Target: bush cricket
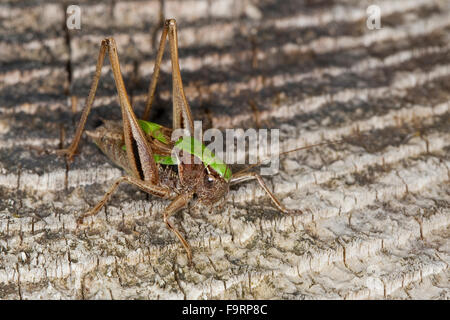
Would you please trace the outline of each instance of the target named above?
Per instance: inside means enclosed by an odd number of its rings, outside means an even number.
[[[167,19],[164,24],[147,98],[145,111],[141,120],[137,119],[129,100],[121,73],[116,43],[113,38],[106,38],[101,43],[92,85],[72,142],[67,149],[57,150],[58,154],[66,156],[70,162],[75,154],[94,100],[105,55],[108,54],[115,82],[122,114],[122,125],[108,120],[93,132],[87,133],[102,151],[116,164],[125,170],[127,174],[117,179],[96,206],[79,217],[78,223],[82,223],[84,217],[96,215],[121,183],[131,184],[151,195],[172,200],[163,213],[163,218],[166,225],[178,238],[186,251],[189,263],[192,263],[192,252],[190,246],[181,233],[177,230],[169,219],[174,214],[185,207],[193,198],[210,207],[226,196],[229,190],[229,186],[250,180],[255,178],[270,198],[274,206],[283,213],[301,214],[300,210],[288,210],[270,191],[259,174],[245,170],[233,174],[226,164],[209,152],[207,157],[202,157],[200,163],[179,161],[173,164],[170,159],[171,152],[176,144],[181,150],[181,154],[191,160],[200,156],[189,148],[193,142],[193,121],[190,108],[184,93],[178,58],[177,28],[175,19]],[[173,118],[172,129],[147,121],[154,98],[167,37],[169,41],[172,70],[172,102]],[[176,129],[184,129],[189,134],[176,141],[171,141],[171,132]],[[201,151],[207,151],[200,141]]]

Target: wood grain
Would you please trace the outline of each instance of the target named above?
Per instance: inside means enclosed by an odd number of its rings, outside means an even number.
[[[450,295],[450,145],[450,7],[447,0],[379,1],[382,29],[370,31],[366,26],[368,1],[183,0],[143,1],[78,1],[82,11],[82,30],[65,30],[65,7],[60,1],[35,1],[11,0],[0,5],[0,299],[184,299],[449,299]],[[295,153],[282,158],[280,174],[264,179],[287,207],[304,210],[303,216],[286,216],[276,211],[255,182],[232,189],[223,208],[212,212],[194,206],[174,216],[173,220],[193,247],[194,267],[188,268],[184,249],[162,221],[162,210],[169,202],[148,196],[132,187],[121,187],[102,212],[77,229],[75,218],[95,204],[121,172],[85,137],[77,159],[70,164],[46,151],[69,145],[90,85],[100,41],[113,35],[118,45],[122,71],[137,115],[142,114],[154,61],[161,17],[176,17],[179,26],[180,62],[187,97],[195,119],[202,120],[206,127],[227,128],[280,128],[282,150],[342,137],[347,142]],[[94,129],[102,119],[120,119],[120,110],[109,66],[104,72],[87,128]],[[165,58],[153,120],[170,125],[170,61]],[[70,96],[78,97],[77,112],[71,110]]]

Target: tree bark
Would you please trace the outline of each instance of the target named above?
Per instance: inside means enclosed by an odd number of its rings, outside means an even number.
[[[20,0],[0,4],[0,291],[0,299],[213,299],[386,299],[449,299],[450,152],[450,58],[449,51],[450,5],[445,1],[379,1],[381,29],[369,29],[367,9],[371,1],[312,1],[228,0],[100,1],[95,4],[81,0],[81,30],[67,30],[66,9],[59,1],[37,1],[33,4]],[[322,142],[343,139],[343,143],[327,145],[281,156],[279,174],[263,179],[287,208],[303,210],[303,215],[287,216],[274,209],[264,191],[254,181],[232,188],[223,207],[208,213],[208,209],[191,206],[170,218],[189,242],[193,251],[193,266],[189,268],[183,246],[166,227],[161,214],[168,201],[148,196],[130,186],[121,186],[101,212],[77,228],[76,218],[97,203],[115,179],[123,174],[84,136],[76,159],[70,164],[48,151],[69,145],[90,86],[101,39],[114,36],[128,92],[138,117],[143,111],[160,32],[161,17],[178,19],[181,75],[194,118],[203,121],[204,128],[280,128],[280,151]],[[109,66],[102,77],[87,128],[92,130],[104,119],[118,120],[121,116]],[[170,60],[165,56],[157,103],[152,111],[151,120],[170,126],[171,95]],[[71,107],[71,97],[76,97],[76,111]]]

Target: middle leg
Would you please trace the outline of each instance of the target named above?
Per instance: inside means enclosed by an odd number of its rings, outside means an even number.
[[[170,190],[166,188],[150,184],[151,183],[134,178],[130,176],[123,176],[118,178],[104,195],[101,201],[98,202],[96,206],[87,212],[82,215],[77,219],[77,224],[82,224],[85,217],[96,215],[109,199],[112,194],[113,194],[120,184],[124,182],[135,186],[147,193],[163,198],[170,198]]]

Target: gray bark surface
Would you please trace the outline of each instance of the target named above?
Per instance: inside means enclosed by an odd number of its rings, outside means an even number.
[[[11,0],[0,5],[0,299],[352,299],[450,299],[450,180],[450,8],[448,0],[379,1],[382,29],[369,30],[366,25],[368,1],[176,0],[152,1],[78,1],[82,11],[81,30],[65,30],[65,7],[58,1],[34,1]],[[279,174],[264,179],[286,207],[303,210],[304,215],[286,216],[276,210],[255,181],[233,187],[223,208],[210,212],[205,208],[189,207],[171,218],[193,247],[194,266],[188,268],[184,248],[163,223],[162,211],[169,201],[153,198],[130,186],[122,186],[98,215],[87,219],[85,226],[76,226],[76,218],[99,201],[114,180],[123,174],[84,136],[78,155],[70,166],[62,159],[45,151],[69,145],[88,93],[101,39],[112,35],[117,41],[122,71],[137,116],[143,113],[146,90],[151,77],[162,16],[178,19],[181,69],[186,93],[195,119],[202,120],[207,128],[279,128],[281,150],[343,138],[345,143],[300,151],[281,157]],[[87,129],[94,129],[102,119],[120,120],[121,114],[107,58]],[[170,62],[166,57],[159,87],[159,99],[152,113],[153,121],[170,125]],[[77,112],[71,110],[71,95],[78,97]]]

